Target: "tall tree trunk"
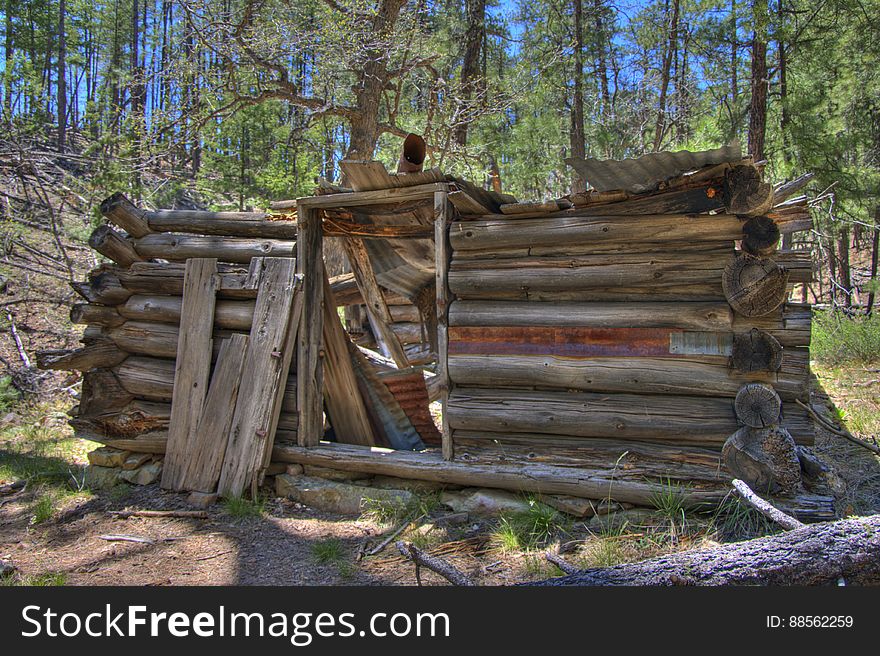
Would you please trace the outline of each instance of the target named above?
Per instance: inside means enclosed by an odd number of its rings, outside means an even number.
[[[749,151],[756,161],[765,160],[765,143],[768,88],[769,84],[766,56],[767,52],[768,6],[767,0],[754,0],[753,10],[754,28],[752,44],[751,79],[751,94],[749,118]]]
[[[347,158],[354,158],[356,152],[358,158],[369,159],[373,155],[379,136],[379,111],[381,98],[389,77],[382,45],[383,40],[390,38],[393,32],[402,7],[406,4],[407,0],[382,0],[371,25],[371,32],[375,37],[376,47],[370,48],[365,55],[365,62],[355,88],[355,110],[350,119],[350,138]]]
[[[872,251],[870,271],[870,282],[871,286],[867,301],[867,307],[866,314],[870,317],[872,313],[876,292],[878,264],[878,251],[880,251],[880,204],[875,210],[875,225],[873,231]]]
[[[679,6],[679,0],[673,0],[672,9],[668,29],[668,42],[665,49],[661,72],[660,93],[658,103],[658,112],[655,130],[653,148],[655,152],[660,150],[666,128],[667,98],[673,59],[676,49],[678,38]],[[670,13],[667,7],[667,16]]]
[[[57,89],[58,131],[57,138],[57,145],[60,152],[64,152],[66,145],[67,113],[66,63],[66,42],[65,33],[66,11],[65,0],[59,0],[58,36]]]
[[[465,46],[461,74],[461,94],[462,118],[454,130],[453,141],[460,146],[465,146],[467,142],[467,135],[472,110],[471,106],[477,81],[480,75],[482,46],[485,36],[485,0],[465,0],[467,27],[465,38]]]
[[[14,77],[12,73],[14,58],[13,25],[13,15],[15,11],[15,0],[7,0],[5,6],[5,40],[4,44],[5,54],[5,70],[4,107],[7,118],[11,118],[12,112],[12,106],[13,84]]]
[[[850,230],[847,228],[842,230],[837,240],[838,283],[842,287],[841,294],[843,297],[843,305],[849,308],[852,304],[852,285],[850,259]]]
[[[586,154],[585,147],[584,106],[583,77],[584,60],[583,53],[584,48],[583,31],[583,0],[573,0],[574,6],[574,49],[573,94],[571,112],[570,145],[572,158],[584,159]],[[573,191],[577,193],[586,191],[586,180],[581,174],[576,172],[573,178]]]
[[[607,118],[610,110],[610,95],[608,73],[607,57],[606,50],[607,38],[604,15],[605,8],[603,4],[604,0],[594,0],[594,20],[597,69],[597,75],[599,80],[601,99],[602,115]]]
[[[791,164],[790,139],[789,131],[790,121],[790,111],[787,94],[787,49],[784,39],[784,25],[785,9],[784,0],[778,0],[777,11],[778,21],[777,32],[778,70],[779,76],[780,120],[780,129],[783,145],[783,159],[786,164]]]

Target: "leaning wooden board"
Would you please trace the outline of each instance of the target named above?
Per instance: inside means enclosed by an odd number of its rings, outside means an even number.
[[[298,290],[294,258],[265,258],[261,282],[243,370],[244,374],[240,387],[217,492],[224,497],[238,497],[258,481],[268,443],[275,437],[270,434],[275,421],[275,416],[280,410],[278,387],[283,386],[287,378],[290,359],[292,344],[288,331],[297,329],[291,322],[294,297]]]
[[[195,439],[198,424],[207,392],[211,367],[213,326],[216,288],[218,284],[217,260],[213,258],[200,258],[187,260],[183,295],[173,393],[168,443],[161,484],[164,489],[182,490],[187,461],[189,443]]]

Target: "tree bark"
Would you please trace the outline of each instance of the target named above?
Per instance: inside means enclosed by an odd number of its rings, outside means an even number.
[[[880,515],[817,524],[780,534],[703,550],[690,551],[612,567],[587,570],[572,575],[529,584],[542,586],[591,585],[835,585],[842,577],[848,584],[867,585],[880,585]]]
[[[66,5],[65,0],[59,0],[59,16],[58,31],[59,37],[57,71],[57,109],[58,113],[57,120],[58,131],[57,138],[57,145],[60,152],[65,150],[66,142],[67,114],[66,62],[66,41],[65,37]]]
[[[482,46],[485,36],[485,0],[466,0],[467,29],[465,36],[465,46],[461,74],[461,101],[462,109],[460,121],[455,127],[453,138],[455,143],[460,146],[466,146],[474,92],[477,88],[476,82],[480,74],[480,63]]]
[[[586,157],[585,143],[584,110],[583,74],[584,63],[583,58],[584,43],[583,34],[583,0],[573,0],[574,6],[574,38],[575,46],[574,51],[573,92],[571,112],[571,124],[570,137],[571,157],[580,160]],[[573,193],[581,193],[586,191],[586,180],[582,174],[575,169],[573,184]]]
[[[668,31],[668,43],[664,52],[664,58],[662,64],[660,92],[658,114],[655,130],[653,150],[659,152],[667,124],[666,115],[668,90],[670,79],[671,67],[678,40],[679,8],[679,0],[672,0],[672,11]]]
[[[764,147],[765,143],[767,104],[767,99],[769,82],[766,58],[767,45],[768,5],[767,0],[755,0],[753,9],[754,27],[752,46],[750,115],[749,126],[749,152],[756,162],[765,159]]]

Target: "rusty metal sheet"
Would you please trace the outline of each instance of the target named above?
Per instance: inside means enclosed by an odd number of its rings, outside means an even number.
[[[670,355],[670,335],[678,331],[667,329],[641,328],[527,327],[449,327],[449,355],[554,355],[566,357],[638,356],[653,357]]]
[[[583,176],[592,187],[599,191],[611,191],[620,190],[639,193],[655,190],[661,182],[690,171],[727,162],[741,161],[742,155],[739,143],[735,140],[732,144],[716,149],[696,152],[686,151],[651,153],[635,159],[611,160],[569,158],[564,161]]]

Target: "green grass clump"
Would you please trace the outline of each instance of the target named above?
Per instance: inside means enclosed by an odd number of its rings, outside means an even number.
[[[63,586],[67,584],[67,575],[62,572],[48,572],[38,575],[24,575],[26,576],[15,575],[0,577],[0,587],[25,587],[29,586],[38,587],[42,587]]]
[[[778,532],[778,528],[772,521],[737,497],[727,496],[712,516],[710,525],[721,539],[729,541],[737,541],[750,539],[767,535]]]
[[[38,497],[32,508],[32,515],[31,524],[39,524],[45,522],[53,518],[56,511],[55,498],[51,492],[45,492]]]
[[[421,517],[427,516],[436,509],[440,502],[440,493],[427,493],[415,496],[411,501],[407,502],[397,498],[385,499],[378,499],[363,497],[361,505],[361,518],[382,525],[398,525],[405,521],[413,521]]]
[[[0,412],[5,413],[9,411],[15,401],[19,399],[20,394],[13,384],[10,376],[6,375],[4,376],[0,376]]]
[[[251,500],[243,497],[233,497],[231,498],[224,498],[223,503],[224,509],[227,514],[233,517],[241,519],[261,517],[265,514],[265,503],[264,499]]]
[[[668,480],[661,491],[654,493],[651,498],[651,502],[657,513],[666,525],[671,539],[675,540],[689,529],[685,509],[685,496],[682,489]]]
[[[814,312],[812,325],[811,356],[820,363],[838,365],[844,363],[868,363],[880,361],[880,314],[874,314],[870,317],[850,317],[838,312],[827,310]]]
[[[559,512],[535,498],[527,498],[528,508],[524,511],[502,514],[498,526],[492,535],[492,540],[501,551],[508,552],[520,550],[531,550],[545,545],[553,539],[556,535],[567,531],[567,522]]]
[[[345,554],[344,548],[342,542],[337,538],[329,538],[314,543],[312,546],[312,554],[316,562],[320,564],[338,563],[344,560]]]

